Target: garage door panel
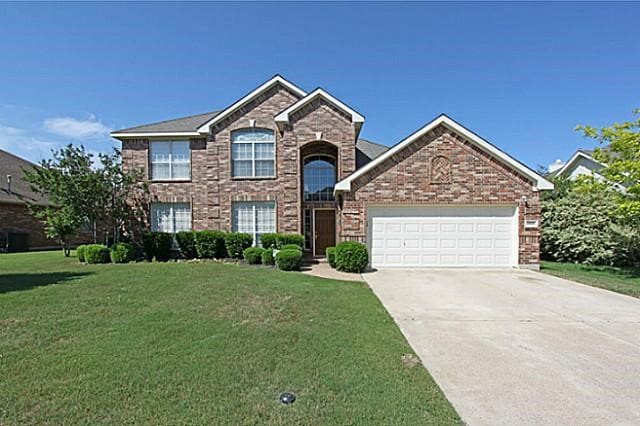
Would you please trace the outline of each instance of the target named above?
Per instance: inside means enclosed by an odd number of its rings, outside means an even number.
[[[515,260],[516,231],[515,208],[499,207],[420,208],[415,206],[406,209],[395,207],[389,209],[383,208],[376,208],[369,211],[371,235],[370,234],[372,267],[414,267],[493,266],[497,267],[514,266]]]

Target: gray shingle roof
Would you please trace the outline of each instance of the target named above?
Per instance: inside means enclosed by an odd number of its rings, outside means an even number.
[[[358,169],[368,163],[382,154],[387,151],[389,147],[369,141],[365,139],[358,139],[356,146],[356,168]]]
[[[207,122],[222,111],[213,111],[205,113],[153,123],[133,127],[114,131],[113,133],[120,133],[171,132],[188,132],[196,131],[203,124]]]
[[[48,204],[47,198],[32,191],[29,184],[23,180],[24,173],[22,169],[31,169],[38,166],[30,162],[0,149],[0,203],[25,203]],[[7,179],[7,175],[11,175],[11,190],[9,191]]]

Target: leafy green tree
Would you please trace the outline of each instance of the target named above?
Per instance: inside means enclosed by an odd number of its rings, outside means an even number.
[[[591,126],[580,125],[576,128],[587,137],[597,140],[601,145],[606,146],[606,149],[596,149],[593,156],[606,166],[598,172],[609,182],[624,187],[624,191],[618,191],[619,201],[619,213],[636,224],[640,226],[640,118],[631,121],[620,123],[615,123],[610,126],[597,129]],[[640,109],[633,111],[636,115],[640,114]]]
[[[69,237],[76,233],[80,225],[77,220],[77,218],[71,209],[67,208],[44,207],[44,208],[31,209],[36,218],[43,220],[45,227],[45,233],[47,237],[58,241],[62,248],[65,257],[70,256]]]

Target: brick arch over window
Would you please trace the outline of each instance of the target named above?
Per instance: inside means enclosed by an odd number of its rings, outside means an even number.
[[[448,157],[442,155],[438,155],[431,159],[430,170],[430,177],[432,183],[449,183],[451,180],[451,162]]]

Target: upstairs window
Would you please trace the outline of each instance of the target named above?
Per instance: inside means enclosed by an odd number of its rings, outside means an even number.
[[[304,160],[303,177],[304,197],[304,201],[334,201],[334,196],[333,194],[336,181],[336,175],[335,158],[323,155],[309,156]]]
[[[189,141],[152,141],[150,144],[150,153],[151,175],[151,180],[189,180],[191,167],[190,162],[190,146]]]
[[[266,129],[245,129],[232,132],[232,176],[241,178],[262,177],[275,177],[275,136],[273,131]]]

